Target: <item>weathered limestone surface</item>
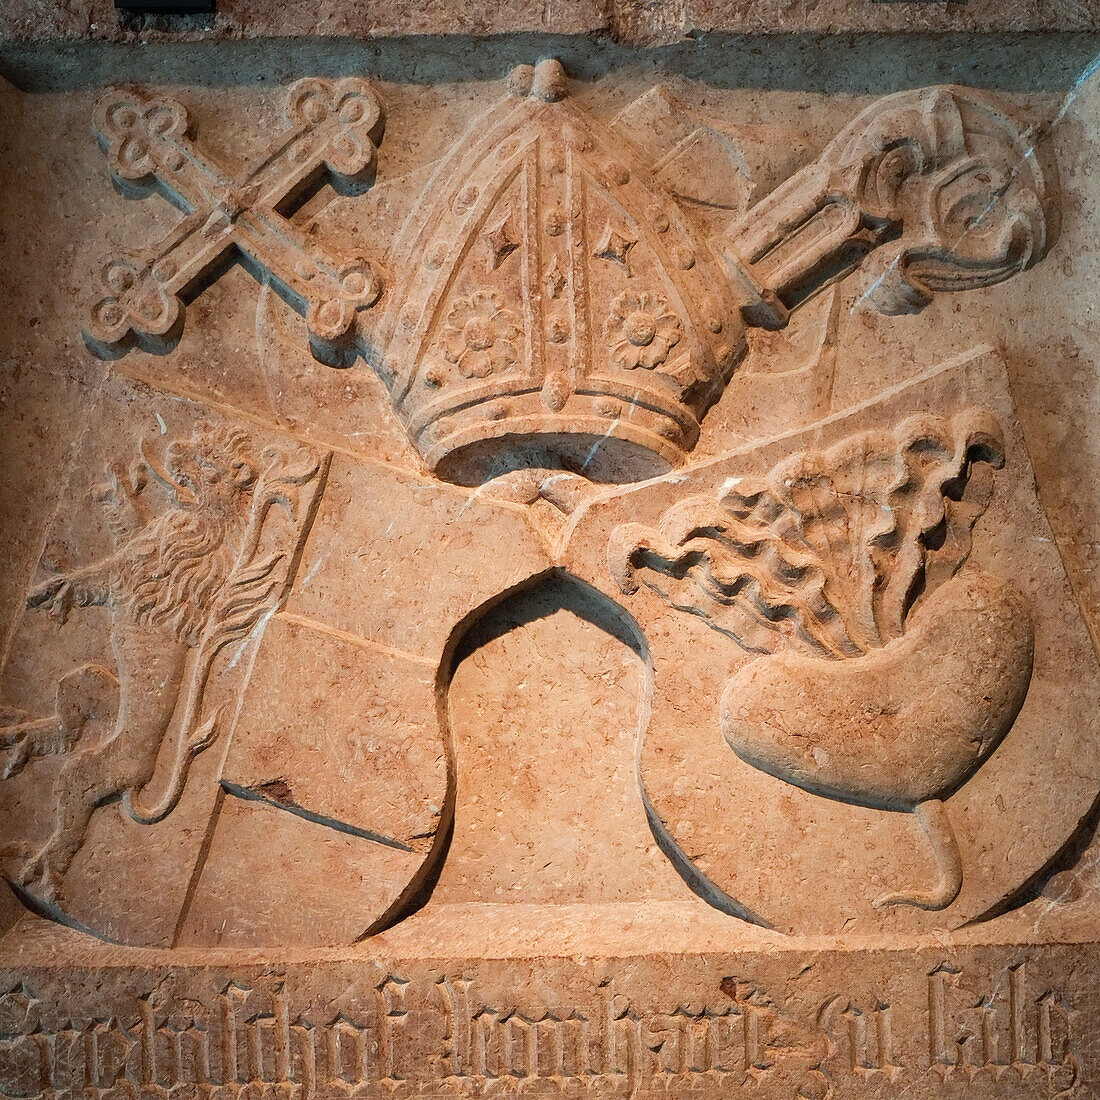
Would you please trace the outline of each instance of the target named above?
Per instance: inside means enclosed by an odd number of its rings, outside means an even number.
[[[119,22],[108,8],[13,3],[0,21],[0,275],[0,514],[0,1096],[31,1097],[659,1096],[1089,1098],[1100,1094],[1100,679],[1098,189],[1096,14],[1086,7],[970,3],[943,5],[501,7],[485,14],[328,6],[325,18],[225,3],[215,21]]]
[[[690,0],[653,4],[630,0],[569,0],[551,7],[525,0],[514,0],[474,7],[441,2],[414,5],[398,0],[388,0],[365,10],[347,0],[330,0],[323,10],[257,0],[219,0],[216,16],[179,19],[142,15],[120,22],[108,0],[91,0],[79,4],[64,0],[10,0],[10,37],[21,40],[135,40],[150,34],[169,39],[307,36],[325,35],[367,39],[400,35],[451,34],[482,36],[512,33],[608,34],[621,41],[648,45],[673,42],[687,34],[730,32],[741,34],[879,32],[905,33],[1097,31],[1100,19],[1092,5],[1066,0],[951,0],[945,2],[872,0]]]

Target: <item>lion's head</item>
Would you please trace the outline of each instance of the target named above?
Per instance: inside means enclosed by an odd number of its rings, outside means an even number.
[[[250,438],[240,429],[223,429],[203,427],[187,438],[173,441],[167,448],[164,466],[143,450],[142,459],[147,469],[167,492],[173,504],[183,510],[229,516],[238,510],[257,477],[255,454]]]
[[[240,430],[202,426],[189,437],[169,443],[163,465],[142,448],[142,462],[168,496],[168,508],[120,548],[112,588],[113,602],[148,628],[166,629],[186,644],[196,644],[217,591],[226,583],[241,547],[241,539],[258,474],[256,450],[249,436]]]

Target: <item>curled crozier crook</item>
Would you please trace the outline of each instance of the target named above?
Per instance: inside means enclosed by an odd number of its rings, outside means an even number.
[[[864,269],[865,298],[886,314],[911,313],[926,307],[936,292],[965,290],[995,284],[1031,266],[1048,251],[1057,232],[1056,171],[1035,130],[1011,117],[991,99],[963,88],[940,86],[897,93],[880,100],[858,115],[816,159],[742,215],[728,230],[722,245],[728,269],[750,298],[745,315],[752,323],[779,328],[804,298],[859,266]]]

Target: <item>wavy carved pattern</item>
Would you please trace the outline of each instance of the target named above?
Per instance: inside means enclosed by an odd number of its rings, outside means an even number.
[[[850,436],[829,449],[792,454],[763,477],[732,479],[719,496],[694,495],[668,508],[655,529],[631,523],[615,529],[609,545],[609,565],[622,591],[631,592],[644,583],[677,609],[694,613],[750,651],[771,653],[786,647],[808,655],[836,659],[859,657],[901,636],[916,598],[954,575],[969,555],[972,528],[989,503],[993,470],[1004,462],[1000,428],[989,412],[973,407],[952,417],[912,416],[891,432],[869,431]]]

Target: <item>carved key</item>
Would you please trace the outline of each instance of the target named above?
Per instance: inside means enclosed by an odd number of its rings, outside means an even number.
[[[92,309],[84,335],[98,352],[111,352],[137,340],[163,341],[178,332],[187,299],[233,248],[242,252],[253,269],[260,268],[305,316],[314,350],[320,358],[329,358],[351,337],[358,312],[378,300],[383,282],[366,258],[339,256],[320,246],[290,221],[288,215],[322,173],[341,189],[360,185],[373,169],[383,110],[366,81],[355,77],[334,81],[312,78],[299,81],[288,92],[284,111],[289,125],[262,159],[234,178],[190,142],[187,110],[176,101],[135,87],[113,88],[97,101],[94,126],[108,157],[111,172],[123,188],[154,187],[188,212],[183,221],[146,255],[117,255],[107,260],[102,272],[108,293]]]

